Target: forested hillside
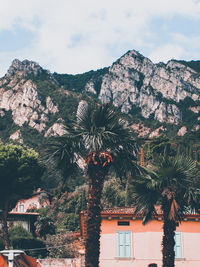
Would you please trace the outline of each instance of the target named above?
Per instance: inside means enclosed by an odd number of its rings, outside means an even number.
[[[25,146],[34,148],[43,158],[48,139],[65,134],[64,125],[70,125],[76,118],[77,109],[80,102],[84,100],[89,103],[111,102],[118,110],[133,130],[137,143],[138,153],[143,146],[145,165],[158,153],[183,153],[188,155],[198,162],[200,158],[200,74],[200,61],[180,61],[172,60],[167,63],[154,64],[136,51],[132,50],[128,52],[110,66],[99,70],[76,75],[52,73],[41,68],[37,63],[26,60],[22,61],[14,60],[6,75],[0,79],[0,137],[2,142],[6,143],[10,142],[19,143]],[[52,194],[52,205],[48,211],[58,229],[78,230],[79,212],[86,207],[87,183],[87,177],[84,171],[74,174],[68,181],[64,183],[60,172],[52,166],[48,166],[42,178],[41,187]],[[129,205],[128,188],[128,181],[121,181],[111,173],[105,184],[103,195],[103,207],[120,206]],[[140,164],[140,153],[136,158]]]

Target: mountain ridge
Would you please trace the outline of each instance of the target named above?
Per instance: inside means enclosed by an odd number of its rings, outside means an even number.
[[[59,135],[63,134],[63,123],[75,117],[78,105],[81,100],[92,101],[110,102],[125,114],[138,134],[152,136],[153,130],[160,129],[157,132],[167,131],[169,127],[175,127],[178,134],[182,135],[189,131],[195,131],[200,129],[200,73],[198,69],[200,65],[199,61],[192,61],[188,62],[184,61],[171,60],[166,63],[161,63],[155,64],[149,59],[145,57],[135,50],[130,50],[117,60],[109,67],[76,75],[52,73],[48,70],[44,70],[40,65],[32,61],[26,60],[21,61],[14,59],[11,65],[4,77],[0,78],[0,137],[3,141],[11,139],[23,142],[23,131],[31,133],[34,129],[36,135],[39,134],[43,136]],[[141,134],[141,129],[145,130]]]

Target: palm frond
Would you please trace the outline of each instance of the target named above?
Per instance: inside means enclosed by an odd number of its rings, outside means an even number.
[[[148,178],[144,173],[137,181],[133,180],[131,184],[130,189],[132,193],[132,203],[136,208],[136,214],[142,214],[143,218],[143,224],[146,224],[151,218],[153,213],[155,213],[155,206],[158,205],[159,200],[160,196],[159,192],[156,189],[154,185],[151,188],[151,182],[154,181]]]
[[[77,162],[77,156],[76,152],[80,150],[80,144],[76,138],[68,132],[65,135],[52,138],[49,139],[47,144],[45,148],[45,156],[44,160],[47,165],[53,165],[58,170],[60,170],[63,176],[63,182],[76,171],[78,167]]]
[[[200,183],[198,178],[199,174],[195,166],[195,162],[189,158],[182,156],[177,156],[174,158],[167,158],[161,157],[155,166],[150,169],[144,168],[142,175],[132,182],[130,191],[132,192],[133,205],[136,205],[138,213],[141,209],[143,212],[144,223],[148,222],[149,219],[154,211],[155,205],[161,205],[161,209],[165,207],[161,204],[165,198],[165,204],[167,204],[169,212],[167,217],[171,220],[181,220],[182,216],[184,212],[188,207],[192,208],[196,210],[200,208]]]

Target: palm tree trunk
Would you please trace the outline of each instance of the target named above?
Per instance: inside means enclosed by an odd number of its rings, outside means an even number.
[[[89,187],[88,194],[87,217],[87,224],[86,229],[87,227],[86,243],[85,266],[86,267],[97,267],[99,266],[100,244],[100,238],[101,216],[101,206],[100,206],[103,187],[104,182],[105,174],[101,168],[97,169],[93,169],[93,170],[89,172]]]
[[[6,198],[5,201],[4,209],[3,213],[2,222],[2,231],[4,242],[5,249],[9,249],[10,247],[10,242],[8,232],[7,220],[8,212],[8,198]]]
[[[163,258],[163,267],[174,267],[175,255],[174,246],[175,244],[174,235],[175,237],[176,223],[174,220],[169,220],[170,205],[169,201],[166,197],[163,201],[162,205],[164,221],[163,230],[163,239],[162,243],[163,249],[162,248]]]

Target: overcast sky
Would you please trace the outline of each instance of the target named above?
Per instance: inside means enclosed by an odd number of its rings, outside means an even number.
[[[4,75],[11,64],[12,60],[16,58],[22,60],[27,59],[35,61],[45,68],[52,72],[65,73],[82,73],[93,69],[94,70],[110,65],[129,50],[135,49],[156,63],[161,61],[166,62],[170,59],[200,60],[200,0],[0,0],[0,78]]]

